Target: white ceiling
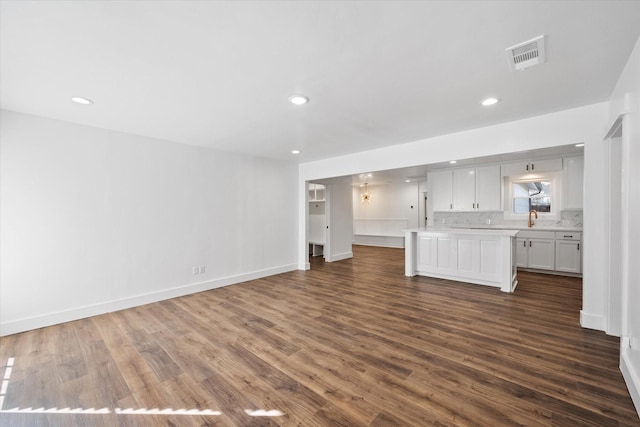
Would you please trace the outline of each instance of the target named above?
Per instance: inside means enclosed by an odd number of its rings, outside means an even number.
[[[291,159],[290,149],[301,149],[298,161],[307,161],[386,146],[566,109],[607,100],[640,32],[640,1],[303,1],[163,1],[5,1],[0,2],[0,107],[7,109],[146,136],[260,156]],[[542,34],[546,35],[547,63],[521,72],[510,72],[504,49]],[[286,101],[292,93],[303,93],[312,99],[306,106],[294,106]],[[492,108],[480,107],[479,101],[490,94],[503,100]],[[70,102],[71,95],[91,98],[96,104],[84,107]]]

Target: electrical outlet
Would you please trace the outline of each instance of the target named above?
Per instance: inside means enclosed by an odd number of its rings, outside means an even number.
[[[199,271],[198,267],[193,267],[192,272],[193,275],[195,275],[199,274]]]
[[[205,266],[200,266],[199,269],[199,274],[201,274],[205,273]]]
[[[442,224],[446,224],[446,219],[444,218],[442,218],[442,222],[441,220]]]

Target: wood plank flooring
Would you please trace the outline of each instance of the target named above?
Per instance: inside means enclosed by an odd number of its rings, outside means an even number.
[[[15,358],[0,415],[1,426],[259,426],[640,426],[640,422],[618,369],[619,340],[603,333],[580,328],[581,279],[520,272],[517,292],[507,295],[494,288],[436,279],[404,277],[404,250],[354,246],[355,259],[327,264],[314,257],[311,272],[293,272],[131,309],[0,338],[1,373],[10,357]]]

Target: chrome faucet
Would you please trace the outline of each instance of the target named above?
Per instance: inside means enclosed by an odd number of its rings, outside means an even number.
[[[528,221],[528,227],[530,227],[531,228],[534,224],[534,222],[531,217],[532,212],[535,216],[535,220],[536,219],[538,218],[538,214],[536,210],[532,210],[529,212]]]

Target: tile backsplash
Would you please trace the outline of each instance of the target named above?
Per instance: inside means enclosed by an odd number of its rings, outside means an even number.
[[[519,227],[527,227],[527,219],[519,220],[505,220],[503,211],[495,212],[434,212],[434,225],[438,226],[445,225],[467,225],[471,226],[478,225],[501,225]],[[563,226],[570,227],[577,227],[581,228],[583,225],[583,210],[567,210],[561,212],[561,219],[557,220],[549,220],[539,219],[535,220],[536,226],[541,228],[544,227]]]

